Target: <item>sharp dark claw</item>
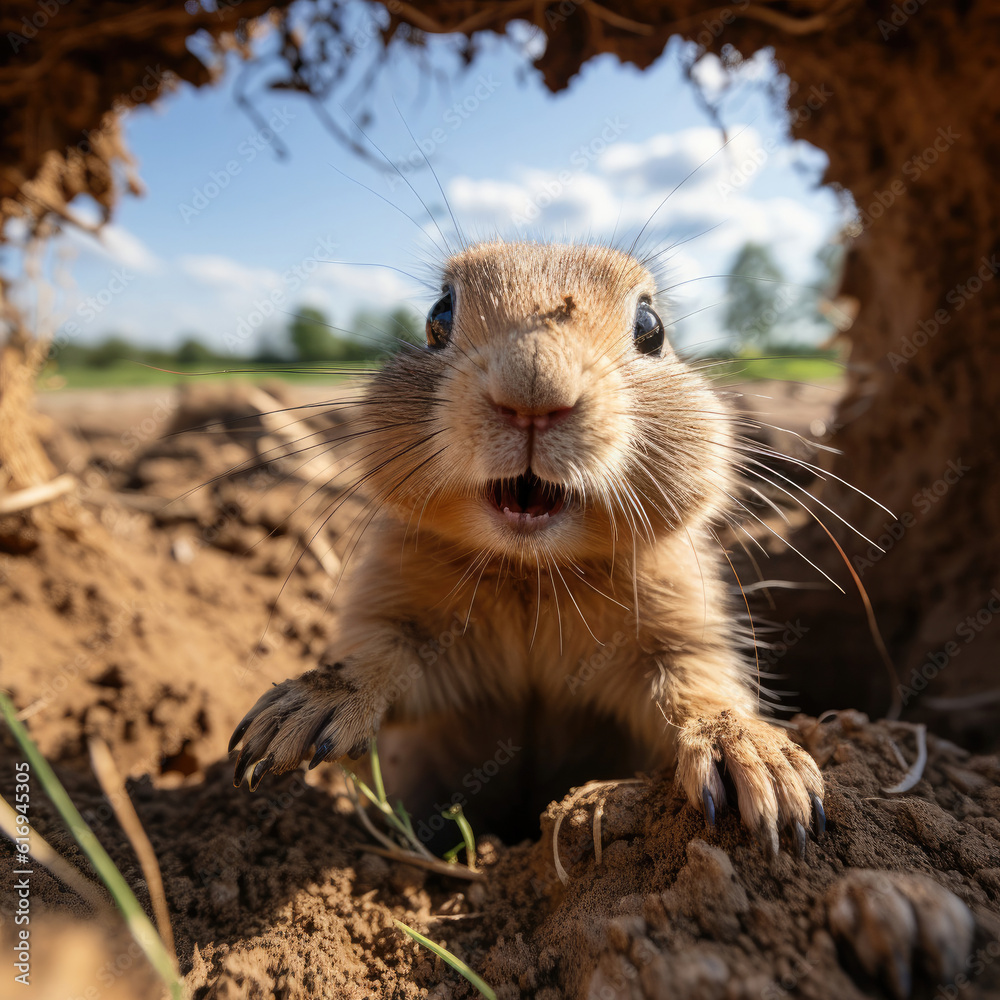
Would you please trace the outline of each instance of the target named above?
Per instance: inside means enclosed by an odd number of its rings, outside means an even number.
[[[758,839],[765,856],[770,859],[777,857],[779,850],[779,844],[777,828],[762,822],[758,834]]]
[[[252,762],[252,758],[245,747],[240,754],[235,765],[233,783],[236,788],[240,787],[247,769]]]
[[[314,727],[309,740],[310,744],[315,743],[321,735],[332,722],[335,718],[338,712],[338,708],[336,707],[323,716],[319,723]]]
[[[708,827],[714,829],[716,825],[716,806],[710,789],[706,785],[702,792],[703,805],[706,822]]]
[[[251,775],[249,786],[250,791],[255,791],[259,784],[270,768],[273,762],[272,757],[268,756],[262,760],[258,761]]]
[[[243,737],[252,722],[252,717],[247,715],[236,728],[231,737],[228,747],[228,752],[232,752]]]
[[[826,818],[824,808],[821,800],[818,795],[812,793],[811,797],[813,806],[815,835],[818,837],[824,833],[826,826]]]
[[[895,973],[895,984],[898,990],[898,996],[905,998],[910,997],[912,992],[912,976],[909,957],[899,954],[894,954],[892,958],[893,969]]]
[[[317,746],[316,751],[308,766],[310,770],[314,768],[324,761],[333,748],[335,742],[334,737],[328,737]]]
[[[795,826],[795,832],[798,854],[801,859],[805,859],[807,836],[806,831],[802,824],[796,821]]]

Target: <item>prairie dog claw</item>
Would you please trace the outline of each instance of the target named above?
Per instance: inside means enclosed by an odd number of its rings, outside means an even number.
[[[230,742],[230,750],[243,743],[235,765],[234,784],[239,787],[249,770],[249,788],[254,791],[268,772],[277,774],[293,769],[305,758],[310,757],[310,768],[324,761],[348,755],[362,755],[379,721],[374,703],[349,683],[342,673],[333,674],[325,670],[315,670],[276,686],[265,693],[236,728]]]
[[[883,981],[898,1000],[904,1000],[911,994],[914,964],[921,962],[934,981],[946,983],[955,979],[972,949],[975,926],[971,912],[959,898],[926,876],[914,873],[854,869],[847,872],[829,891],[826,898],[829,927],[836,937],[849,946],[860,964],[868,974]]]
[[[681,730],[677,746],[677,780],[686,793],[691,804],[703,812],[709,826],[714,825],[716,809],[724,807],[726,799],[720,769],[729,774],[736,788],[739,809],[744,825],[757,836],[766,853],[777,853],[779,833],[784,829],[796,845],[800,855],[804,853],[807,829],[814,829],[817,836],[825,830],[825,814],[822,803],[823,783],[818,767],[806,751],[791,741],[784,731],[763,720],[726,710],[715,716],[692,721]]]

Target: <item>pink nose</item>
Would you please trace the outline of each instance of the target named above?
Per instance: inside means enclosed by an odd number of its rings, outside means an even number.
[[[539,431],[543,431],[567,418],[573,411],[574,407],[564,407],[545,412],[534,412],[530,410],[521,410],[504,406],[497,404],[495,408],[497,413],[501,419],[515,427],[525,430],[533,427]]]

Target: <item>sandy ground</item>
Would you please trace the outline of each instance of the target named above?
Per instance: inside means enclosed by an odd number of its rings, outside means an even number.
[[[534,838],[508,846],[485,834],[479,841],[480,882],[434,874],[372,854],[334,765],[266,781],[256,793],[233,788],[225,744],[235,724],[266,685],[307,669],[329,640],[337,577],[361,503],[348,498],[313,540],[317,520],[343,492],[343,469],[317,492],[303,488],[303,458],[284,457],[286,432],[255,415],[242,388],[232,385],[184,392],[156,389],[48,394],[40,400],[56,465],[77,475],[80,489],[37,528],[17,516],[0,519],[0,673],[28,727],[145,906],[151,899],[134,851],[89,768],[87,738],[107,741],[159,859],[182,973],[193,998],[470,997],[476,992],[442,962],[397,931],[394,917],[446,944],[507,1000],[523,997],[819,998],[1000,996],[1000,768],[995,757],[976,757],[931,734],[921,779],[906,794],[887,794],[919,752],[916,731],[844,711],[820,721],[799,717],[795,736],[820,762],[827,785],[828,832],[800,859],[788,851],[768,861],[730,812],[709,832],[663,773],[578,791],[547,807]],[[10,957],[18,903],[12,847],[0,843],[0,997],[156,997],[158,989],[136,947],[107,907],[92,908],[37,865],[30,877],[31,987],[18,986]],[[835,389],[758,384],[748,399],[765,420],[802,431],[821,429]],[[36,830],[85,873],[94,876],[34,781],[29,813]],[[336,434],[344,413],[335,404],[296,410],[319,439]],[[344,398],[349,389],[269,387],[282,406]],[[0,771],[0,793],[11,798],[18,752],[8,738]]]

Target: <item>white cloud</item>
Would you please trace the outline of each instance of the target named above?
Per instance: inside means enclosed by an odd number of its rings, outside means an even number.
[[[676,317],[705,308],[682,326],[689,341],[702,342],[720,336],[724,279],[707,277],[727,273],[737,252],[749,239],[770,246],[790,281],[810,281],[814,254],[838,221],[829,197],[818,199],[793,167],[800,163],[817,170],[823,158],[803,142],[771,147],[755,127],[736,128],[727,146],[717,128],[702,127],[653,136],[641,142],[596,138],[550,169],[515,168],[496,176],[457,176],[447,183],[448,198],[464,231],[471,235],[525,235],[556,239],[616,238],[624,246],[649,222],[638,253],[648,255],[663,287],[669,288],[670,312]],[[163,263],[126,229],[110,226],[111,238],[100,243],[78,235],[77,244],[134,268],[159,269],[158,279],[137,279],[100,314],[86,335],[112,329],[135,331],[139,340],[169,342],[180,330],[200,332],[216,346],[226,346],[239,333],[238,347],[254,348],[262,338],[279,336],[290,315],[305,304],[323,309],[337,326],[347,327],[359,310],[388,311],[402,304],[422,315],[434,296],[427,280],[441,259],[440,238],[428,223],[424,261],[392,259],[413,277],[388,268],[333,262],[333,247],[316,249],[289,270],[240,259],[232,254],[188,253]],[[99,290],[109,280],[100,267],[93,269],[93,288]]]
[[[117,262],[145,274],[157,273],[162,267],[162,262],[144,243],[128,230],[114,223],[109,223],[102,230],[100,236],[102,244],[112,258]]]
[[[774,162],[783,147],[771,150],[753,127],[737,130],[724,149],[717,129],[695,128],[671,135],[657,135],[642,143],[615,143],[584,170],[517,170],[513,179],[457,177],[449,184],[449,198],[461,216],[500,230],[542,231],[574,238],[636,232],[646,224],[650,243],[686,240],[689,255],[707,262],[728,259],[737,248],[749,240],[768,244],[795,269],[802,272],[802,256],[811,257],[834,224],[827,209],[815,203],[805,203],[786,196],[755,197],[752,190],[758,178],[788,164]]]
[[[229,257],[218,255],[183,255],[177,260],[181,271],[201,284],[225,291],[241,293],[258,293],[262,290],[269,290],[281,284],[281,276],[272,269],[248,266]]]
[[[447,195],[462,219],[471,219],[486,231],[572,239],[609,238],[614,231],[622,244],[646,226],[638,253],[650,256],[650,265],[668,296],[672,316],[694,315],[680,327],[687,343],[708,343],[723,337],[722,321],[726,282],[724,276],[743,245],[751,241],[768,246],[790,282],[809,282],[815,278],[815,254],[839,223],[830,198],[815,195],[808,180],[793,173],[793,164],[806,164],[817,177],[824,163],[806,143],[776,145],[765,140],[754,127],[736,127],[726,144],[716,128],[694,128],[673,134],[656,135],[641,143],[614,142],[581,170],[515,170],[510,178],[454,178]]]
[[[341,299],[361,300],[384,307],[390,307],[400,300],[413,295],[418,286],[414,280],[388,267],[337,263],[321,264],[314,273],[309,288],[319,288],[338,294]]]
[[[460,216],[469,219],[477,215],[513,216],[521,211],[526,202],[527,197],[524,185],[512,182],[506,182],[487,179],[477,180],[460,176],[451,181],[448,188],[448,201]]]
[[[687,186],[695,187],[712,183],[720,167],[720,150],[731,155],[760,142],[755,131],[747,129],[732,140],[726,150],[722,150],[724,142],[718,129],[708,128],[692,128],[679,133],[657,135],[642,143],[618,143],[610,147],[599,159],[597,165],[599,171],[629,192],[656,190],[664,191],[683,183]]]
[[[163,270],[163,262],[142,241],[127,229],[115,223],[107,223],[96,236],[67,224],[63,231],[63,237],[85,254],[108,261],[115,265],[143,274],[156,274]],[[90,213],[86,211],[77,212],[85,222],[90,220]]]
[[[713,53],[706,53],[691,69],[691,76],[700,89],[707,100],[713,103],[727,88],[731,82],[731,74],[726,70],[718,56]]]
[[[757,83],[773,79],[776,74],[772,51],[766,48],[758,50],[751,58],[745,60],[736,67],[727,68],[715,53],[706,53],[694,65],[691,70],[691,76],[709,102],[714,103],[728,90],[737,86]]]

